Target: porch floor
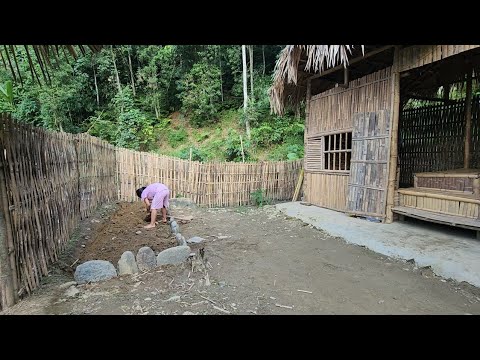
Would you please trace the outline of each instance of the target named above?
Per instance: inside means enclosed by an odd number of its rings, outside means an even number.
[[[398,206],[391,209],[396,213],[407,216],[415,218],[422,220],[430,221],[442,224],[461,227],[478,231],[480,231],[480,220],[458,216],[446,214],[442,214],[424,210],[411,208],[411,207]]]
[[[325,231],[331,235],[341,237],[348,243],[364,246],[378,253],[395,258],[407,260],[414,259],[418,267],[430,266],[436,274],[445,278],[451,278],[459,282],[464,281],[480,288],[480,241],[476,240],[475,231],[420,221],[395,222],[391,224],[376,223],[358,218],[349,217],[343,213],[314,206],[305,206],[297,202],[289,202],[276,205],[277,208],[289,216],[297,218],[317,228]]]

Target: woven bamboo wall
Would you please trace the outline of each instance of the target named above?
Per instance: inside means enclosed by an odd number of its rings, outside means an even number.
[[[80,217],[78,201],[78,172],[75,149],[72,135],[63,133],[53,133],[23,124],[13,122],[4,115],[0,119],[0,149],[4,149],[2,163],[5,178],[1,185],[5,196],[2,200],[2,208],[7,224],[7,230],[10,226],[12,231],[6,234],[9,239],[9,250],[13,258],[15,279],[15,291],[19,293],[31,291],[39,285],[41,277],[47,274],[47,265],[55,260],[69,238]]]
[[[106,202],[117,200],[116,169],[115,147],[102,140],[85,134],[74,135],[78,161],[79,174],[79,186],[78,191],[80,199],[80,213],[83,218],[89,215],[91,211],[100,205]]]
[[[354,113],[371,112],[390,108],[390,86],[391,67],[387,68],[350,82],[349,88],[345,89],[340,87],[334,88],[311,97],[310,110],[307,128],[308,136],[310,136],[336,130],[349,129],[353,128],[353,117]]]
[[[350,82],[347,89],[337,87],[311,97],[306,139],[316,136],[337,131],[352,131],[354,127],[354,115],[359,113],[374,112],[381,110],[390,109],[391,105],[390,95],[391,85],[390,81],[392,68],[389,67]],[[339,174],[319,171],[310,171],[306,168],[305,185],[306,200],[316,205],[342,211],[346,211],[346,194],[348,190],[348,173]],[[316,154],[320,159],[317,148],[306,147],[306,165],[319,162],[311,156]]]
[[[414,173],[448,170],[464,167],[463,161],[465,141],[465,99],[444,105],[437,105],[402,111],[399,126],[399,142],[400,187],[409,187],[414,185]],[[470,168],[480,168],[480,96],[472,99],[472,152]]]
[[[212,207],[235,206],[252,204],[251,193],[262,188],[266,197],[273,200],[286,200],[292,197],[303,161],[244,163],[202,163],[146,153],[137,152],[125,149],[117,149],[118,192],[119,200],[126,201],[139,201],[134,191],[140,187],[155,182],[161,182],[167,185],[171,191],[170,197],[185,196],[191,198],[197,205]]]
[[[348,173],[344,175],[323,173],[309,173],[305,172],[306,182],[305,195],[307,200],[313,204],[323,207],[335,210],[342,211],[346,210],[348,182],[349,177]]]
[[[400,50],[399,53],[398,63],[400,72],[432,63],[457,54],[479,47],[480,45],[413,45]]]

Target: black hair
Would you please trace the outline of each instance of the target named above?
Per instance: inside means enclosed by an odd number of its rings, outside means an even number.
[[[142,187],[136,190],[137,197],[138,196],[140,199],[142,194],[142,193],[145,189],[147,187]]]

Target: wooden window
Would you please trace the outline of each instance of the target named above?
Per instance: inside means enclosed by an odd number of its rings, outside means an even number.
[[[306,171],[326,171],[349,172],[350,168],[352,145],[352,132],[344,132],[342,133],[328,134],[320,136],[309,138],[307,142],[306,157]]]
[[[309,138],[307,142],[306,155],[306,170],[313,171],[318,171],[323,169],[323,160],[322,162],[323,154],[322,137]]]

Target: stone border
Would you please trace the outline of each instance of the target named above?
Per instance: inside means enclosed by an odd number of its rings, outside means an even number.
[[[175,237],[178,245],[161,251],[157,256],[150,247],[143,247],[139,249],[136,256],[130,251],[125,251],[117,263],[117,268],[109,262],[105,261],[100,265],[107,267],[110,271],[112,268],[116,271],[111,271],[106,275],[102,275],[105,270],[99,268],[99,260],[90,260],[80,265],[76,268],[74,276],[75,280],[78,284],[91,282],[95,282],[123,275],[132,275],[142,271],[146,271],[164,265],[177,265],[182,263],[192,255],[191,249],[187,244],[204,242],[203,238],[196,236],[186,240],[184,236],[180,233],[180,227],[173,216],[169,216],[169,223],[171,232]]]

